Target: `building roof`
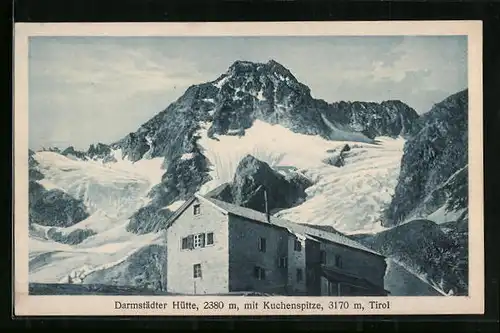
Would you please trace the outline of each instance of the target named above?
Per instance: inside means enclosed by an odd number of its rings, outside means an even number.
[[[165,224],[165,228],[168,229],[173,222],[183,213],[196,198],[197,197],[193,196],[191,198],[187,200],[170,216],[167,220]]]
[[[370,249],[340,233],[335,233],[329,232],[301,224],[296,223],[270,215],[270,222],[268,222],[266,214],[261,212],[212,198],[204,197],[200,195],[196,195],[199,199],[208,201],[219,208],[228,213],[251,220],[287,229],[292,233],[317,238],[366,252],[368,252],[383,257],[384,256],[371,249]]]

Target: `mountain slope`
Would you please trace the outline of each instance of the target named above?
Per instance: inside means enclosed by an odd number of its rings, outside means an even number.
[[[385,224],[389,226],[398,224],[413,218],[426,217],[442,208],[447,211],[458,211],[456,218],[467,208],[467,199],[468,127],[467,123],[468,111],[468,90],[464,90],[449,97],[437,104],[419,120],[422,128],[418,133],[406,142],[398,181],[392,201],[386,212]]]
[[[422,276],[422,280],[426,281],[444,294],[467,295],[468,285],[468,276],[467,261],[467,253],[465,245],[445,232],[434,222],[427,220],[415,220],[361,239],[362,243],[403,265],[418,276]]]

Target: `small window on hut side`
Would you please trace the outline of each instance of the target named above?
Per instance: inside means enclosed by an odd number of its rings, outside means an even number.
[[[259,280],[265,280],[266,276],[265,271],[262,267],[256,266],[254,268],[254,278],[258,279]]]
[[[202,277],[202,273],[201,264],[194,264],[193,267],[193,277],[196,278],[200,278]]]
[[[300,252],[302,248],[302,245],[300,241],[299,240],[295,240],[294,245],[294,250],[298,252]]]
[[[194,204],[193,207],[193,214],[195,215],[199,215],[200,213],[200,204]]]
[[[286,257],[283,257],[279,258],[279,260],[278,267],[281,268],[287,268],[288,266],[288,258]]]
[[[206,234],[206,245],[213,245],[214,243],[214,236],[213,232],[211,232]]]
[[[260,252],[266,252],[266,239],[261,237],[259,240],[259,243],[258,248]]]

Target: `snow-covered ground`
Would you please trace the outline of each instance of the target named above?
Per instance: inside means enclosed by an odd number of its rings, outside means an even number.
[[[40,183],[50,189],[55,188],[60,189],[77,198],[82,200],[92,213],[99,210],[112,217],[121,217],[129,215],[147,202],[146,195],[151,187],[160,182],[163,172],[162,167],[163,159],[159,158],[142,160],[133,163],[126,159],[122,159],[118,150],[115,154],[118,162],[106,163],[99,161],[90,161],[74,160],[54,152],[39,152],[34,155],[45,178]]]

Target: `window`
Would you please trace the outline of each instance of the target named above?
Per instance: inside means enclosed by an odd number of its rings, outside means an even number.
[[[281,268],[287,268],[288,264],[288,258],[286,257],[282,257],[278,259],[280,260],[279,261],[278,266]]]
[[[326,264],[326,252],[323,250],[321,250],[320,253],[320,263],[322,264]]]
[[[256,266],[254,268],[254,277],[259,280],[265,280],[265,271],[262,267]]]
[[[266,252],[266,239],[261,237],[259,240],[259,245],[258,247],[260,252]]]
[[[302,248],[302,245],[300,241],[299,240],[295,240],[294,245],[294,250],[300,252]]]
[[[192,235],[190,235],[181,239],[181,249],[184,250],[188,249],[191,250],[197,248],[201,248],[214,243],[214,237],[213,232],[209,233],[203,233]]]
[[[199,215],[200,213],[200,204],[194,204],[193,207],[193,214],[195,215]]]
[[[303,270],[299,268],[299,269],[296,270],[296,278],[297,282],[301,282],[303,279]]]
[[[195,215],[199,215],[200,213],[200,204],[194,204],[193,207],[193,214]]]
[[[193,235],[189,235],[189,236],[182,238],[181,249],[192,249],[193,247]]]
[[[194,264],[193,267],[193,277],[196,278],[201,278],[202,276],[201,264]]]
[[[205,234],[203,233],[199,234],[194,235],[194,248],[204,247],[205,245]]]
[[[339,268],[342,268],[342,259],[340,255],[336,255],[335,258],[335,266]]]
[[[210,245],[214,244],[213,232],[209,233],[207,233],[206,236],[206,245]]]

